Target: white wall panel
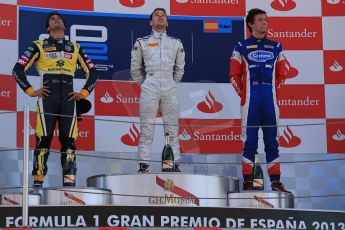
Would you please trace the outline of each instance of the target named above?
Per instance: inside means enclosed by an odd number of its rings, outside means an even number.
[[[0,0],[0,3],[9,4],[16,5],[17,4],[17,0]]]
[[[1,120],[0,129],[0,148],[6,147],[9,148],[16,148],[16,128],[17,120],[16,122],[17,117],[17,113],[15,112],[7,113],[9,111],[0,111],[0,122]],[[6,112],[6,113],[2,113],[2,112]]]
[[[344,33],[345,27],[345,17],[324,17],[322,18],[323,26],[323,46],[324,50],[345,50],[345,31]]]
[[[298,74],[294,77],[287,79],[285,83],[288,84],[323,84],[324,82],[323,54],[321,50],[313,51],[306,51],[300,50],[302,51],[286,51],[284,52],[290,64],[294,68],[290,71],[294,72],[296,69]]]
[[[345,85],[343,84],[339,84],[337,85],[325,85],[326,105],[326,117],[329,118],[345,118],[345,105],[344,101],[345,95]]]
[[[10,40],[0,39],[1,56],[0,67],[0,74],[12,75],[12,70],[18,58],[18,42],[15,40]]]

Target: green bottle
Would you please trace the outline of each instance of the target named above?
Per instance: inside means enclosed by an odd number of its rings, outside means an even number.
[[[252,174],[253,190],[264,190],[264,184],[263,171],[259,162],[259,156],[257,151],[255,154],[255,162],[252,170]]]
[[[165,144],[162,153],[162,171],[165,172],[173,172],[174,170],[174,156],[172,148],[170,144],[169,133],[166,133],[165,136]]]

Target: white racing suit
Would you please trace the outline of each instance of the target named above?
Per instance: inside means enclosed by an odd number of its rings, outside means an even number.
[[[180,40],[166,35],[166,32],[162,33],[152,31],[151,35],[137,39],[131,53],[131,78],[141,85],[140,106],[140,126],[139,157],[140,163],[149,163],[151,147],[153,140],[155,124],[158,108],[161,112],[164,128],[164,133],[170,133],[170,141],[174,154],[174,159],[177,163],[180,158],[180,153],[178,137],[178,127],[179,109],[178,102],[177,83],[181,80],[184,73],[185,57],[183,46]]]

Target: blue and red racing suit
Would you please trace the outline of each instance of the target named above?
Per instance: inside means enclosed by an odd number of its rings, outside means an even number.
[[[242,135],[242,140],[244,141],[242,171],[244,180],[251,180],[252,168],[258,146],[258,133],[260,126],[262,129],[265,148],[266,158],[268,165],[268,171],[271,181],[280,181],[279,143],[277,141],[279,110],[277,103],[277,90],[284,81],[287,73],[287,61],[283,54],[281,44],[270,40],[266,38],[260,39],[251,36],[250,38],[236,44],[233,51],[230,63],[230,81],[241,99]]]

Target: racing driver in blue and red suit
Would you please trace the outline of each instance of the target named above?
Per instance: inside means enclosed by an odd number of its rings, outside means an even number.
[[[256,8],[249,11],[246,20],[246,24],[251,33],[250,37],[242,42],[238,42],[234,48],[230,62],[230,81],[241,99],[242,139],[244,142],[242,167],[243,179],[243,190],[251,190],[253,185],[252,176],[252,169],[255,158],[255,154],[258,148],[258,132],[261,126],[263,133],[263,138],[265,147],[266,159],[268,166],[268,173],[270,177],[272,190],[289,193],[280,181],[279,144],[277,140],[278,130],[279,109],[277,103],[277,91],[284,82],[288,69],[287,60],[283,54],[281,44],[267,39],[266,35],[268,28],[267,15],[265,11]]]

